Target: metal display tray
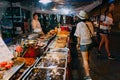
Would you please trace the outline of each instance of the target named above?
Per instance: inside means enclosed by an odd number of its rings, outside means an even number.
[[[14,66],[9,70],[5,72],[5,75],[4,75],[2,80],[9,80],[21,67],[24,66],[24,63],[19,64],[21,65],[16,65]]]
[[[57,39],[57,37],[55,37],[50,43],[48,47],[51,48],[53,48],[55,44],[55,42]]]
[[[55,64],[53,64],[54,66],[51,65],[51,66],[44,66],[45,64],[44,62],[41,61],[46,59],[47,61],[50,61],[50,60],[47,60],[47,58],[44,57],[42,57],[36,62],[35,66],[34,66],[35,68],[64,68],[65,69],[67,68],[67,58],[64,59],[60,59],[62,60],[65,61],[65,64],[61,64],[64,65],[64,67],[60,65],[58,65],[57,64],[55,65]],[[46,64],[49,65],[49,64]],[[49,63],[47,62],[47,63]]]
[[[23,77],[28,73],[31,68],[33,68],[36,63],[37,61],[38,63],[39,58],[37,58],[33,64],[26,69],[18,79],[18,80],[22,80]]]
[[[60,52],[66,54],[68,54],[69,50],[68,48],[52,48],[54,49],[50,49],[49,52]]]
[[[56,37],[55,38],[52,42],[49,47],[51,49],[55,49],[55,46],[57,42],[56,42],[58,38],[58,36]],[[65,47],[62,48],[67,48],[68,46],[68,42],[69,42],[67,37],[67,41],[68,41],[65,46]]]
[[[26,74],[22,80],[66,80],[66,69],[63,69],[63,68],[54,68],[54,69],[50,69],[50,68],[33,68]],[[60,79],[52,79],[54,77],[52,76],[53,74],[51,74],[51,72],[54,73],[54,71],[56,71],[57,70],[58,71],[58,70],[63,70],[61,72],[57,72],[55,73],[54,78],[62,77],[62,79],[60,78]],[[41,72],[41,73],[40,72]],[[45,76],[44,76],[45,75]],[[42,79],[41,78],[42,78]],[[44,78],[44,79],[43,79]]]

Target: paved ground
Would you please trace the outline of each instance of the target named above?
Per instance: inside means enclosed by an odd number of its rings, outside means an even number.
[[[90,69],[91,76],[93,79],[94,80],[120,80],[120,44],[119,46],[120,42],[120,33],[117,32],[116,34],[115,32],[111,34],[110,39],[110,50],[112,54],[116,57],[116,60],[108,60],[106,56],[106,52],[104,51],[104,47],[102,51],[103,53],[102,57],[97,57],[97,54],[96,54],[94,49],[92,53],[90,56],[90,67],[91,71]],[[82,65],[82,60],[81,56],[80,51],[78,52],[75,47],[75,43],[72,43],[71,50],[72,60],[71,64],[72,72],[73,79],[71,80],[83,80],[84,73]]]

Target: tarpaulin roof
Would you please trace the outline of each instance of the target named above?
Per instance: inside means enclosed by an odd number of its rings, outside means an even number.
[[[41,12],[46,13],[53,13],[57,14],[55,13],[62,14],[76,14],[82,9],[83,9],[89,12],[90,11],[94,8],[102,3],[102,0],[52,0],[52,2],[47,4],[45,4],[39,3],[39,0],[1,0],[0,2],[5,1],[12,2],[13,4],[13,6],[18,6],[23,7],[29,10],[32,10],[34,12],[38,12],[43,13]],[[56,8],[56,10],[51,10],[54,8]]]

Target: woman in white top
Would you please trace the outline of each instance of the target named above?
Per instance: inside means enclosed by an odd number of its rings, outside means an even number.
[[[82,56],[83,60],[83,64],[85,72],[86,77],[83,78],[86,80],[92,80],[90,76],[89,69],[89,50],[92,48],[91,43],[92,43],[91,36],[90,32],[91,31],[91,32],[94,36],[93,32],[94,34],[94,31],[92,23],[87,20],[88,19],[87,14],[85,11],[81,10],[78,16],[81,20],[82,21],[78,23],[76,29],[76,30],[74,34],[77,38],[77,48],[81,47],[80,48],[80,49]],[[89,28],[88,30],[88,26]],[[89,29],[90,29],[90,30],[89,32]]]
[[[42,30],[41,25],[38,19],[38,14],[36,13],[33,14],[33,19],[31,24],[32,26],[33,32],[41,34],[44,34]]]
[[[105,12],[104,15],[101,16],[101,20],[100,27],[101,30],[100,31],[101,39],[99,47],[99,51],[100,51],[103,44],[105,45],[105,47],[108,57],[108,59],[114,59],[113,55],[112,57],[109,49],[109,41],[108,36],[110,32],[111,26],[112,24],[113,26],[113,18],[112,13],[114,9],[114,3],[109,3],[108,7],[107,7]]]

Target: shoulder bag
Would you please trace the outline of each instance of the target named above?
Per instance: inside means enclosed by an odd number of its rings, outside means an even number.
[[[90,33],[92,42],[92,47],[98,47],[99,45],[99,43],[96,36],[93,36],[93,35],[88,25],[88,24],[85,23]]]

